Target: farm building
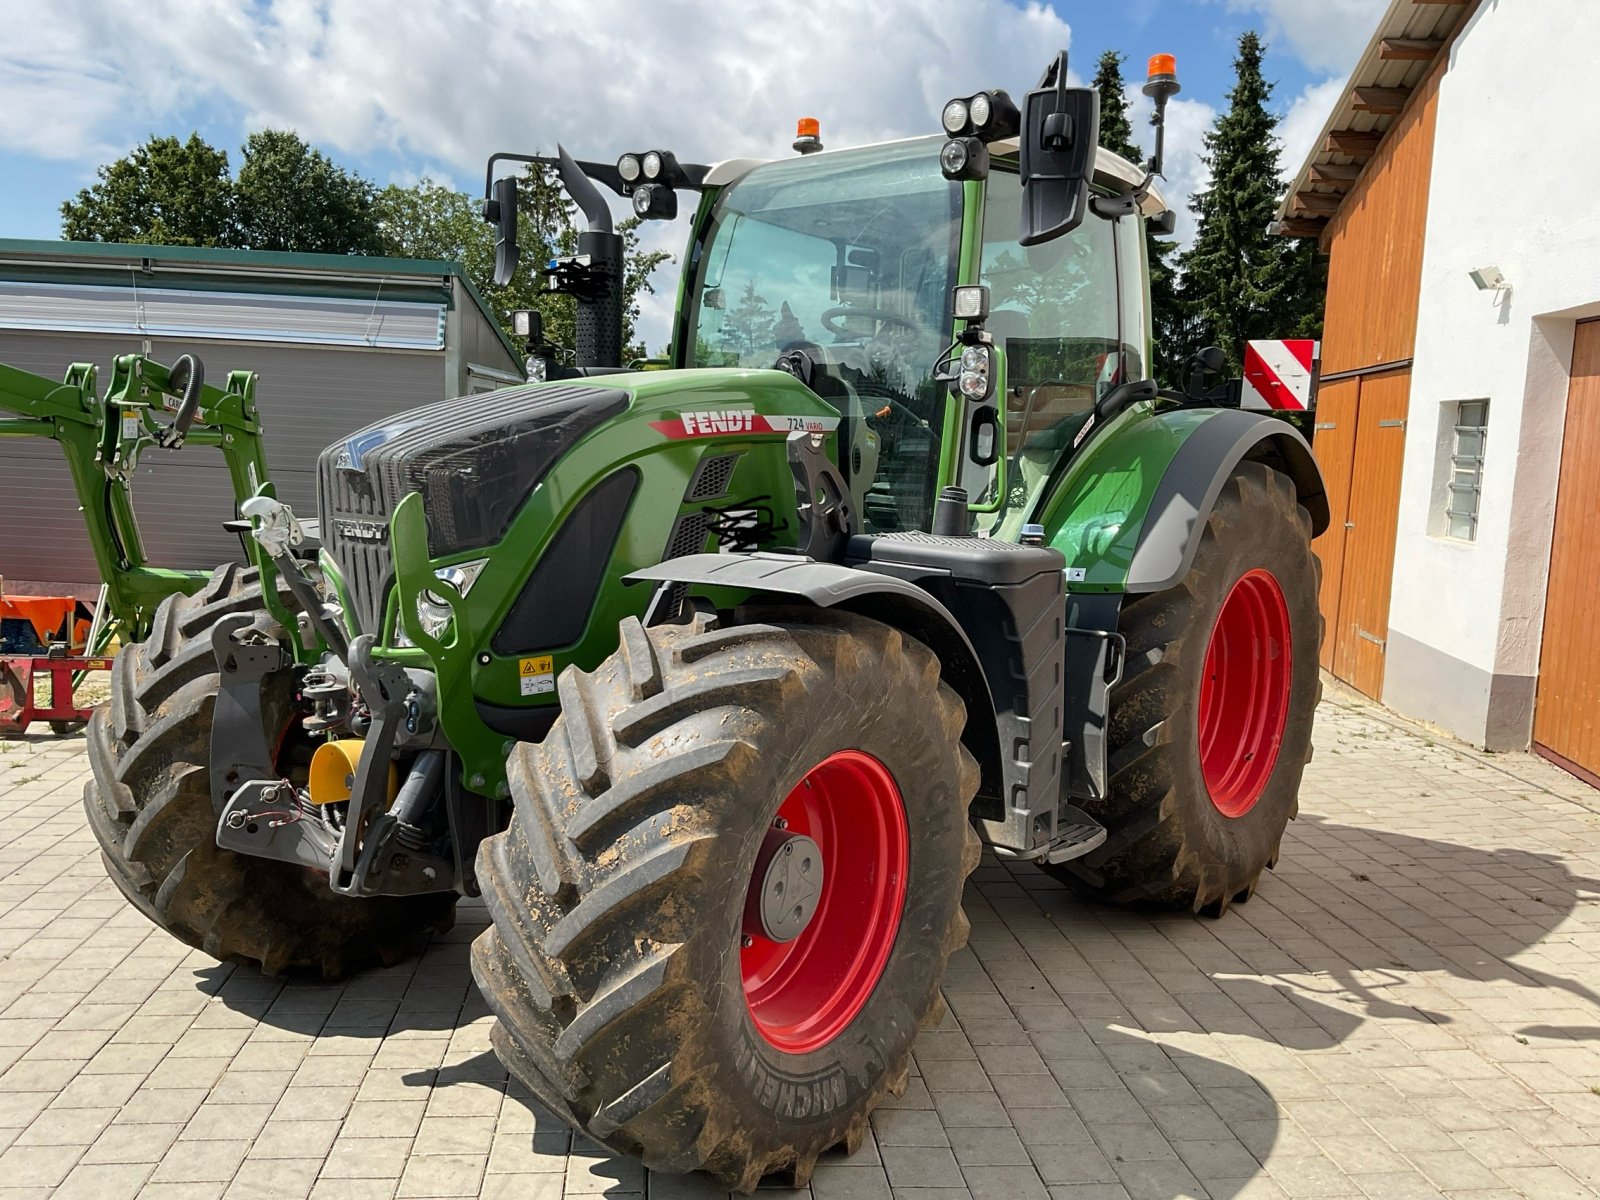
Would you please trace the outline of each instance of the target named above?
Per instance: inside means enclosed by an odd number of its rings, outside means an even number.
[[[0,362],[58,379],[73,361],[98,364],[103,389],[115,355],[143,351],[168,364],[184,353],[196,355],[218,386],[232,369],[256,370],[267,457],[280,496],[304,516],[315,513],[315,455],[340,436],[393,412],[451,396],[523,381],[522,361],[457,263],[143,245],[0,240]],[[0,440],[0,489],[7,517],[0,524],[0,574],[9,590],[37,590],[40,585],[92,595],[99,580],[63,457],[52,441],[30,439]],[[172,454],[153,447],[142,456],[133,491],[145,545],[154,565],[203,569],[240,554],[239,542],[220,525],[235,514],[232,490],[220,455],[199,447]]]
[[[1600,575],[1600,288],[1600,162],[1591,151],[1600,130],[1588,72],[1561,67],[1559,48],[1600,45],[1600,7],[1588,0],[1519,4],[1496,0],[1394,0],[1292,185],[1280,214],[1281,233],[1319,238],[1330,262],[1316,445],[1328,481],[1334,520],[1317,545],[1324,563],[1325,667],[1387,705],[1493,750],[1530,747],[1593,781],[1600,773],[1600,611],[1591,586]]]

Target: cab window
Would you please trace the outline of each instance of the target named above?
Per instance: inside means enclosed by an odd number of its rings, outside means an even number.
[[[984,211],[980,281],[990,288],[991,314],[985,326],[1006,354],[1005,416],[1007,455],[1007,498],[1003,511],[983,523],[1003,538],[1014,534],[1033,495],[1060,457],[1070,452],[1097,399],[1117,383],[1144,377],[1142,328],[1125,328],[1125,307],[1119,299],[1119,256],[1117,242],[1118,223],[1089,214],[1077,229],[1042,245],[1023,247],[1017,241],[1022,190],[1016,173],[997,166],[988,179]]]

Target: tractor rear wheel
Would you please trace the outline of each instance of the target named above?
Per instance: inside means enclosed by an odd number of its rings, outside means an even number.
[[[625,620],[619,650],[590,675],[569,668],[557,681],[562,714],[543,743],[518,747],[509,770],[516,813],[509,829],[483,843],[477,869],[494,925],[473,943],[473,974],[499,1019],[493,1043],[511,1071],[564,1120],[611,1147],[664,1171],[704,1170],[744,1193],[775,1171],[803,1186],[823,1150],[860,1145],[871,1109],[907,1080],[913,1037],[944,1014],[938,986],[948,957],[967,937],[960,892],[979,855],[967,812],[979,772],[960,742],[965,712],[928,648],[875,621],[820,609],[741,611],[750,622],[720,627],[712,617],[649,629]]]
[[[1253,894],[1262,870],[1275,865],[1286,823],[1297,814],[1300,778],[1311,753],[1312,724],[1320,692],[1318,668],[1320,564],[1310,547],[1311,521],[1287,477],[1261,463],[1242,463],[1227,480],[1208,520],[1191,569],[1176,588],[1125,599],[1120,627],[1128,645],[1124,677],[1111,693],[1108,738],[1109,796],[1082,805],[1110,830],[1105,845],[1086,856],[1048,869],[1081,894],[1114,902],[1189,909],[1216,915]]]
[[[195,596],[171,596],[158,608],[148,640],[124,647],[113,664],[110,700],[96,709],[86,734],[93,775],[84,791],[85,808],[109,875],[129,901],[158,926],[220,960],[258,964],[267,974],[310,967],[332,980],[362,966],[398,962],[424,926],[447,930],[453,919],[455,893],[357,899],[332,893],[325,877],[290,864],[234,854],[215,845],[216,815],[208,788],[213,705],[220,685],[210,641],[212,627],[227,614],[265,612],[256,571],[230,565],[219,568]],[[294,683],[289,672],[278,672],[263,680],[263,712],[271,742],[280,746],[280,769],[291,775],[306,759],[291,733]]]

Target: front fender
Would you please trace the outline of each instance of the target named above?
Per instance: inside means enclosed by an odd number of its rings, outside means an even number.
[[[1300,503],[1311,516],[1314,535],[1326,528],[1330,516],[1321,473],[1302,434],[1274,417],[1231,409],[1193,408],[1161,411],[1140,406],[1101,433],[1043,496],[1033,519],[1045,525],[1047,538],[1066,558],[1070,592],[1156,592],[1174,586],[1189,570],[1206,520],[1226,479],[1242,460],[1259,460],[1284,473],[1296,487]]]
[[[629,574],[626,580],[684,584],[717,590],[718,596],[745,597],[754,604],[797,599],[821,608],[840,608],[892,626],[927,645],[939,659],[942,679],[959,694],[967,708],[967,723],[962,739],[979,764],[981,778],[979,796],[1001,797],[1004,775],[993,697],[978,653],[959,621],[940,600],[913,582],[873,571],[773,552],[746,555],[701,554],[679,557]]]

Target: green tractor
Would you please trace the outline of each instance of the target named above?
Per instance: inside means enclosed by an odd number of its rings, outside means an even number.
[[[496,155],[484,217],[499,224],[501,276],[516,269],[516,180],[492,178],[499,160],[551,162],[589,223],[572,256],[545,266],[552,287],[577,296],[577,347],[557,352],[528,324],[534,384],[427,406],[355,433],[320,456],[320,551],[284,506],[265,494],[245,506],[276,583],[234,567],[160,609],[151,636],[119,659],[111,701],[92,721],[86,806],[113,880],[155,923],[221,959],[330,975],[406,955],[418,931],[448,924],[458,896],[483,896],[494,924],[473,944],[473,974],[498,1018],[493,1043],[512,1073],[570,1125],[658,1170],[702,1170],[745,1192],[771,1172],[804,1184],[822,1151],[859,1145],[874,1105],[906,1082],[916,1031],[941,1019],[940,975],[967,933],[961,890],[981,851],[1037,864],[1085,896],[1216,913],[1250,896],[1293,814],[1318,694],[1318,566],[1309,542],[1328,520],[1321,480],[1305,439],[1288,423],[1215,403],[1201,362],[1184,392],[1151,382],[1144,225],[1171,220],[1148,171],[1097,150],[1098,94],[1068,85],[1064,53],[1019,108],[998,90],[950,102],[941,135],[827,153],[804,129],[794,159],[697,166],[656,150],[602,163]],[[697,196],[668,370],[621,366],[620,248],[601,185],[656,218]],[[1176,79],[1151,82],[1159,112]]]

